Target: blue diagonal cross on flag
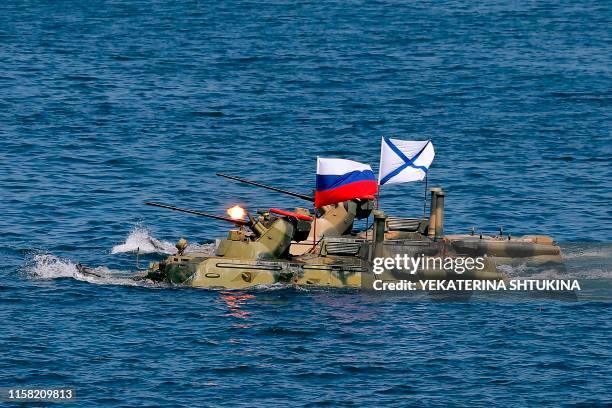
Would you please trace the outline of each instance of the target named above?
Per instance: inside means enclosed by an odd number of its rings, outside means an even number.
[[[381,155],[378,181],[379,185],[401,183],[420,180],[424,179],[435,155],[434,147],[431,140],[421,141],[407,141],[387,138],[383,136],[381,144]]]

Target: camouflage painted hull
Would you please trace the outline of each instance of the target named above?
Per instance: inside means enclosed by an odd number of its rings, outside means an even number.
[[[314,285],[330,287],[361,287],[361,274],[367,271],[367,263],[350,257],[347,262],[330,264],[323,258],[305,256],[293,261],[279,260],[257,260],[253,261],[227,258],[215,256],[203,258],[193,255],[191,256],[174,256],[159,264],[154,265],[148,276],[156,280],[163,280],[171,283],[204,288],[214,288],[237,289],[278,284]]]
[[[378,248],[369,240],[343,237],[329,238],[322,241],[315,254],[304,254],[290,259],[247,260],[229,257],[192,254],[171,256],[163,262],[153,265],[148,278],[193,287],[235,289],[282,284],[306,286],[371,289],[373,280],[380,279],[386,281],[427,279],[454,280],[458,279],[499,280],[507,278],[498,266],[516,261],[536,263],[563,262],[560,248],[544,237],[510,240],[491,237],[479,237],[458,235],[446,237],[439,242],[423,238],[385,240]],[[412,274],[401,270],[386,270],[380,275],[373,274],[372,258],[377,257],[391,258],[405,255],[412,257],[426,256],[433,257],[484,257],[484,269],[467,271],[461,274],[438,268],[425,269],[421,268]]]
[[[494,263],[488,262],[484,270],[467,272],[461,275],[441,269],[418,270],[414,275],[403,271],[386,271],[379,275],[373,273],[371,263],[355,257],[337,257],[329,258],[313,255],[305,255],[291,261],[279,260],[268,260],[248,261],[215,256],[206,258],[194,256],[172,256],[165,262],[154,265],[148,277],[154,280],[166,281],[171,283],[201,288],[220,289],[242,289],[254,287],[264,287],[277,284],[285,284],[309,287],[359,288],[368,290],[372,288],[372,282],[376,279],[387,281],[429,279],[462,279],[499,280],[505,278],[503,272],[499,271]]]
[[[562,263],[563,259],[559,248],[548,237],[526,237],[513,240],[465,235],[448,236],[437,242],[418,235],[407,235],[401,239],[402,234],[397,234],[377,245],[370,240],[353,237],[339,237],[323,239],[315,252],[283,259],[241,259],[236,257],[205,254],[172,255],[161,262],[152,264],[147,273],[136,278],[201,288],[220,289],[242,289],[256,287],[265,287],[278,284],[312,287],[354,288],[372,290],[374,279],[391,282],[400,280],[417,281],[421,279],[450,280],[501,280],[506,278],[505,273],[497,266],[516,262],[541,264]],[[373,258],[393,258],[397,256],[446,258],[473,257],[484,257],[484,269],[459,273],[434,267],[429,269],[420,268],[414,273],[409,273],[404,270],[387,269],[381,274],[373,274]],[[96,273],[88,268],[79,266],[82,273]]]

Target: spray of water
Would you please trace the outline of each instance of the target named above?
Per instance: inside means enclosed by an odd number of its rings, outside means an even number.
[[[153,284],[145,280],[134,280],[136,275],[134,271],[113,270],[102,266],[90,269],[88,273],[83,273],[77,268],[77,264],[68,259],[61,258],[49,253],[33,253],[27,261],[24,270],[27,276],[32,279],[42,280],[51,279],[70,278],[97,284],[132,285],[146,286]],[[111,254],[134,253],[138,251],[141,254],[176,254],[176,248],[171,242],[154,238],[149,229],[141,225],[137,225],[128,235],[124,242],[112,248]],[[187,245],[186,253],[195,253],[207,255],[213,255],[216,244],[194,244]]]
[[[176,249],[173,243],[155,238],[149,229],[141,225],[137,225],[128,235],[124,243],[114,246],[111,251],[112,254],[128,253],[153,254],[151,253],[171,255],[176,253]],[[188,253],[197,253],[207,255],[213,255],[215,248],[215,244],[204,244],[190,243],[184,252]]]
[[[68,260],[62,259],[51,254],[42,253],[33,255],[29,261],[26,270],[30,277],[38,279],[74,278],[78,275],[78,271],[75,264]]]
[[[112,254],[138,252],[142,254],[158,253],[165,254],[172,254],[176,253],[176,249],[171,242],[160,240],[152,236],[150,230],[141,225],[137,225],[129,234],[124,243],[114,246],[111,251]]]
[[[27,274],[31,279],[40,280],[67,278],[98,284],[141,286],[150,285],[150,282],[134,280],[132,272],[114,270],[104,267],[98,267],[91,270],[92,273],[88,273],[84,274],[79,271],[76,264],[69,260],[58,257],[52,254],[44,253],[34,254],[27,262],[25,270]]]

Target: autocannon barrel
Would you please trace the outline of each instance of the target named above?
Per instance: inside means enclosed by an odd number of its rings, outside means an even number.
[[[240,177],[229,175],[222,173],[216,173],[216,175],[222,177],[233,180],[241,182],[247,184],[268,189],[305,200],[309,201],[314,202],[314,198],[312,196],[287,190],[250,180]]]
[[[163,208],[185,213],[211,218],[228,222],[238,225],[243,226],[247,226],[251,225],[251,222],[243,220],[238,219],[234,219],[227,217],[210,214],[204,212],[187,209],[177,207],[159,203],[153,202],[145,202],[146,206],[147,205]]]

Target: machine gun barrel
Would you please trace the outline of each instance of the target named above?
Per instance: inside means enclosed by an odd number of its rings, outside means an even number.
[[[268,189],[305,200],[309,201],[314,202],[314,198],[312,196],[291,191],[283,189],[257,182],[246,179],[241,177],[233,176],[222,173],[216,173],[216,175],[233,180],[252,185]]]
[[[153,202],[145,202],[146,206],[147,205],[169,209],[175,211],[182,212],[195,215],[202,216],[233,223],[233,224],[241,226],[250,226],[252,222],[236,219],[210,214],[203,212],[181,208],[159,203]]]

